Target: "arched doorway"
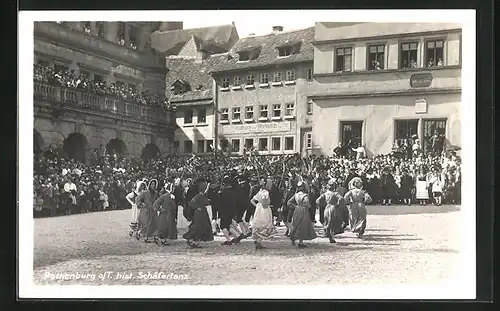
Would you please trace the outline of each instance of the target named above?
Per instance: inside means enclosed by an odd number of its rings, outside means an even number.
[[[106,144],[106,149],[109,154],[111,154],[115,153],[119,155],[123,155],[127,154],[128,151],[126,146],[122,139],[113,138],[115,139],[111,139],[107,145]]]
[[[85,162],[85,154],[87,142],[86,137],[79,133],[72,133],[63,141],[63,147],[65,152],[69,158],[79,160],[77,161]]]
[[[141,158],[144,160],[148,160],[156,157],[160,155],[160,150],[158,146],[154,144],[150,143],[143,148]]]
[[[33,150],[35,154],[39,154],[43,151],[44,147],[44,142],[42,137],[40,133],[35,129],[33,131]]]

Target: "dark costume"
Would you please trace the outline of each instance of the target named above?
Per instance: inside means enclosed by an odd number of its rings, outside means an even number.
[[[213,239],[212,227],[210,221],[209,215],[206,207],[209,203],[208,199],[206,195],[201,193],[197,193],[190,201],[188,207],[193,210],[193,218],[188,230],[183,236],[184,239],[196,241],[212,241]]]
[[[155,236],[163,239],[167,239],[172,240],[177,239],[177,207],[171,193],[167,191],[167,192],[159,197],[153,204],[153,208],[156,213],[160,212],[157,217],[156,229]]]

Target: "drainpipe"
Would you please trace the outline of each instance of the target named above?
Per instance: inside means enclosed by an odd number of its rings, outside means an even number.
[[[213,93],[213,107],[214,121],[213,119],[214,124],[213,129],[214,127],[213,140],[213,152],[216,153],[218,149],[219,140],[218,137],[219,114],[218,101],[218,89],[216,81],[212,74],[212,78],[213,86],[212,85]]]

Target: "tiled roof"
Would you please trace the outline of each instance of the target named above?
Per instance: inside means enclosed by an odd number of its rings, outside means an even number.
[[[306,29],[262,36],[249,37],[240,39],[228,53],[232,56],[218,68],[213,71],[214,72],[260,67],[262,66],[288,64],[298,62],[313,60],[314,52],[313,43],[315,30],[314,26]],[[257,59],[243,62],[239,62],[239,57],[238,52],[254,49],[260,47],[261,51]],[[278,47],[290,45],[301,44],[299,53],[284,57],[278,57]]]
[[[214,26],[210,27],[187,29],[168,31],[156,31],[151,34],[151,46],[158,51],[166,55],[177,55],[184,45],[191,37],[195,37],[197,46],[214,53],[218,53],[227,52],[239,38],[235,26],[231,23],[230,25]]]
[[[169,71],[166,75],[166,95],[170,100],[174,104],[181,102],[212,99],[213,98],[212,83],[212,78],[210,74],[210,71],[221,66],[221,64],[227,61],[227,53],[222,54],[209,55],[205,60],[197,63],[195,59],[191,58],[167,57],[166,60],[166,65]],[[174,95],[170,89],[173,83],[178,80],[181,80],[190,85],[190,90],[180,95]]]

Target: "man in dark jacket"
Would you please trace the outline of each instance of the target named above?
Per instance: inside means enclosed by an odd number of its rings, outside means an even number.
[[[230,177],[226,175],[224,176],[220,191],[218,211],[220,215],[220,227],[226,239],[226,241],[221,245],[230,245],[234,243],[238,243],[244,236],[240,230],[232,223],[236,217],[237,211],[236,203],[237,197],[236,199],[237,194],[232,184]],[[230,233],[234,237],[232,238],[230,237]]]

